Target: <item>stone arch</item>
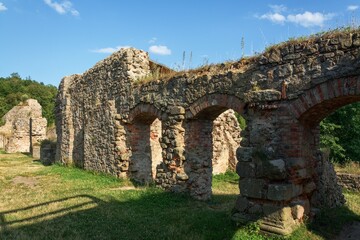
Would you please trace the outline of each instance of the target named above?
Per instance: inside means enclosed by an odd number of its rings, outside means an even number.
[[[143,122],[150,121],[154,118],[154,117],[160,119],[158,120],[162,120],[163,119],[163,115],[162,111],[157,108],[153,105],[149,104],[141,103],[137,105],[132,109],[131,108],[128,118],[128,122],[132,123],[134,120],[139,119],[141,118]]]
[[[311,184],[316,186],[314,190],[304,193],[309,199],[312,206],[317,207],[332,207],[341,205],[344,201],[340,186],[337,183],[336,175],[332,165],[328,160],[328,155],[320,150],[320,122],[331,113],[344,106],[352,103],[360,101],[360,77],[347,77],[329,80],[317,85],[312,88],[305,91],[299,98],[292,102],[289,106],[292,113],[298,121],[291,143],[291,147],[298,150],[290,157],[295,157],[303,163],[304,167],[292,172],[291,179],[303,182],[304,189]]]
[[[212,196],[211,181],[215,168],[217,173],[225,172],[229,165],[235,166],[236,162],[236,158],[235,153],[240,144],[240,131],[238,123],[233,111],[229,112],[230,108],[242,114],[244,105],[240,100],[233,96],[224,94],[212,94],[203,97],[192,104],[186,113],[185,130],[185,154],[186,158],[185,167],[185,173],[189,176],[188,187],[192,196],[201,200],[207,200]],[[219,116],[223,116],[229,119],[232,115],[235,120],[235,130],[224,133],[222,124],[226,124],[226,122],[222,121]],[[222,114],[227,111],[228,116]],[[219,137],[219,133],[224,135]],[[233,141],[231,146],[229,141]],[[215,145],[220,145],[218,149]]]
[[[330,80],[317,85],[310,89],[305,91],[298,99],[292,102],[289,106],[291,111],[296,118],[301,122],[305,124],[310,126],[318,124],[321,120],[334,111],[341,107],[354,102],[360,101],[360,77],[356,76],[357,77],[348,77]]]
[[[203,116],[204,113],[211,114],[211,118],[215,118],[226,109],[232,109],[238,113],[242,113],[245,105],[241,100],[234,96],[225,94],[210,94],[202,97],[197,100],[191,104],[186,113],[185,118],[190,119]],[[210,111],[203,112],[207,109]]]
[[[128,139],[131,150],[131,155],[129,165],[129,176],[134,180],[142,184],[152,182],[156,176],[156,168],[162,161],[162,150],[159,139],[161,138],[162,132],[162,115],[160,111],[152,105],[146,104],[139,104],[129,113],[129,123],[127,126]]]

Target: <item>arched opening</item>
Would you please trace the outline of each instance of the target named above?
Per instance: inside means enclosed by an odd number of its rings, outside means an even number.
[[[235,171],[236,159],[236,151],[240,144],[241,139],[240,134],[241,130],[234,110],[228,107],[227,104],[222,105],[221,100],[215,102],[213,98],[208,105],[202,103],[203,108],[197,108],[197,111],[194,111],[191,118],[186,119],[185,123],[185,154],[186,158],[185,167],[185,173],[189,176],[188,187],[190,191],[190,195],[199,200],[209,200],[212,195],[212,179],[214,174],[221,174],[229,170]],[[238,195],[238,188],[236,183],[236,190]],[[241,109],[243,104],[237,106]]]
[[[128,125],[127,130],[129,138],[129,142],[131,149],[131,154],[129,166],[129,177],[133,180],[141,184],[146,184],[150,183],[155,179],[156,175],[156,168],[162,161],[162,149],[159,140],[161,137],[162,131],[162,127],[161,120],[154,115],[149,113],[140,113],[133,119],[132,123]]]
[[[324,151],[321,141],[321,130],[320,125],[321,121],[343,107],[356,102],[360,101],[360,96],[355,95],[355,91],[349,91],[345,88],[346,84],[346,80],[334,80],[328,82],[326,86],[322,85],[315,87],[316,91],[312,90],[305,92],[304,96],[298,101],[302,103],[302,110],[299,119],[300,125],[298,130],[300,134],[298,141],[299,151],[298,156],[304,160],[303,169],[297,171],[292,177],[293,181],[303,182],[304,190],[304,194],[310,200],[310,204],[314,207],[333,207],[338,206],[344,203],[344,199],[340,188],[337,182],[337,178],[332,164],[329,158],[329,151]],[[315,186],[308,189],[311,184]],[[342,86],[342,88],[337,88],[337,86]]]

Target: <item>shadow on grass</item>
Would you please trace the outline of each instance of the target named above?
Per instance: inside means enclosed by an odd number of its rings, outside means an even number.
[[[0,212],[0,239],[231,239],[237,229],[231,221],[229,210],[220,205],[229,201],[233,203],[234,195],[217,196],[215,201],[205,203],[192,200],[188,197],[165,192],[156,191],[149,193],[144,191],[139,197],[121,200],[116,194],[107,196],[102,199],[88,195],[78,195],[13,210]]]
[[[335,239],[336,237],[341,231],[343,227],[355,221],[360,221],[360,216],[353,212],[346,206],[339,207],[330,209],[323,209],[320,213],[316,215],[313,221],[307,225],[307,229],[324,238],[325,239]]]

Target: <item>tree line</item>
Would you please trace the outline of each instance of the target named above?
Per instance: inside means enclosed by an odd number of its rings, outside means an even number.
[[[0,119],[10,110],[15,106],[24,101],[28,99],[36,99],[41,104],[42,108],[43,117],[47,119],[49,126],[54,124],[55,120],[54,111],[55,104],[55,100],[57,93],[57,88],[52,85],[45,85],[34,80],[29,77],[23,80],[18,73],[13,73],[8,77],[0,77]]]
[[[339,109],[330,115],[326,118],[320,123],[321,137],[321,143],[323,148],[330,150],[330,160],[340,163],[345,163],[349,161],[355,161],[360,162],[360,102],[347,105]]]

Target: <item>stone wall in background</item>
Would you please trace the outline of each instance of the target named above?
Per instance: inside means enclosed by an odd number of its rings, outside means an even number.
[[[235,110],[229,109],[221,114],[214,120],[213,124],[212,135],[213,142],[212,144],[213,148],[212,167],[213,165],[212,173],[215,174],[225,173],[228,170],[235,170],[237,161],[236,158],[236,150],[240,146],[241,136],[240,138],[241,129],[238,121],[235,115]]]
[[[46,139],[46,134],[47,120],[42,117],[42,108],[40,104],[35,99],[29,99],[12,108],[3,118],[5,125],[0,128],[0,148],[3,148],[6,152],[10,153],[19,152],[32,152],[32,147],[35,145],[40,145],[42,140]]]
[[[340,185],[342,187],[348,190],[353,191],[360,191],[360,175],[343,173],[337,173],[337,178]]]

